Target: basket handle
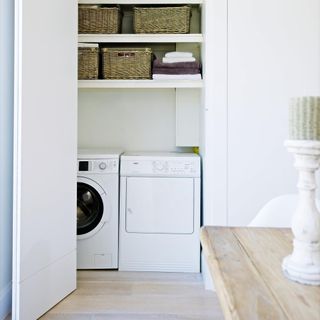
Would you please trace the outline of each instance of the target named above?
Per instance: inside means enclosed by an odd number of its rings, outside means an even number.
[[[118,52],[117,55],[119,57],[131,57],[135,56],[135,52]]]

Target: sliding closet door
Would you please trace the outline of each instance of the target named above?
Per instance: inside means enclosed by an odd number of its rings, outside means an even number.
[[[76,288],[76,181],[77,123],[77,0],[15,0],[15,96],[14,179],[14,231],[13,284],[13,319],[26,320],[36,319]]]
[[[228,225],[247,225],[268,201],[282,194],[297,192],[296,185],[297,173],[293,166],[293,159],[283,144],[288,135],[288,114],[290,97],[309,95],[320,95],[320,0],[228,0],[228,170]]]

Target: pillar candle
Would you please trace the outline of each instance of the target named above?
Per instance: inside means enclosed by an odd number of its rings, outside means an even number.
[[[300,97],[292,98],[290,103],[289,114],[289,140],[320,140],[320,97],[312,96],[307,97]]]

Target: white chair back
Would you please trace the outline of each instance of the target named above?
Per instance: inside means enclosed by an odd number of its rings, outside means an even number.
[[[286,194],[275,198],[271,200],[260,210],[256,216],[251,222],[248,226],[255,227],[291,227],[291,223],[293,214],[297,207],[298,199],[298,194]]]

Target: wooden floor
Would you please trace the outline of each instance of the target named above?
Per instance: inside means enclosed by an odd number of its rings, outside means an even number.
[[[223,316],[216,296],[213,292],[204,290],[201,275],[197,274],[165,273],[128,272],[108,271],[78,271],[78,289],[43,316],[40,320],[112,320],[210,320],[222,320]]]

